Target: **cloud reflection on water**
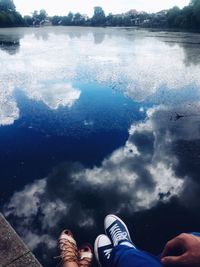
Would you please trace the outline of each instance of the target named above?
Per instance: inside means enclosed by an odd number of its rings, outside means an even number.
[[[41,101],[51,109],[57,109],[61,106],[68,107],[68,108],[72,107],[75,102],[79,99],[81,94],[80,90],[73,88],[70,83],[56,83],[51,81],[48,83],[33,84],[29,87],[29,91],[25,93],[27,97],[36,101]],[[6,91],[2,90],[0,93],[0,126],[13,124],[15,120],[19,119],[20,112],[13,94],[12,89]]]
[[[32,87],[29,93],[28,91],[28,96],[29,98],[37,101],[41,101],[45,104],[50,108],[53,109],[57,109],[59,106],[72,107],[75,102],[75,101],[79,99],[81,94],[80,90],[73,88],[71,84],[54,83],[53,81],[49,81],[42,84],[36,84],[36,85],[35,89],[32,85]]]
[[[50,248],[54,247],[56,235],[63,227],[72,227],[77,232],[81,234],[83,232],[89,233],[92,229],[97,235],[99,226],[98,218],[110,212],[118,214],[126,214],[127,218],[131,219],[135,212],[149,210],[161,203],[165,204],[169,203],[175,197],[183,205],[193,210],[193,203],[199,207],[197,201],[200,188],[200,183],[196,178],[197,168],[193,172],[190,167],[184,167],[186,163],[191,164],[188,159],[182,159],[183,155],[179,149],[178,144],[184,141],[190,147],[199,135],[199,117],[183,118],[183,121],[170,121],[170,114],[175,111],[163,106],[147,110],[147,118],[144,122],[140,122],[132,125],[129,131],[129,137],[124,147],[117,149],[109,156],[103,160],[100,167],[86,168],[79,163],[64,163],[56,167],[48,177],[34,182],[28,185],[21,191],[14,194],[10,201],[5,207],[5,212],[6,216],[14,216],[16,222],[20,220],[19,232],[24,234],[25,241],[34,249],[41,243],[45,243]],[[34,225],[35,218],[40,221],[40,229]],[[44,238],[38,239],[43,234]],[[34,234],[35,238],[31,238]]]
[[[12,115],[16,113],[16,109],[17,103],[14,103],[14,92],[17,88],[24,91],[25,95],[33,99],[42,101],[51,108],[58,108],[59,103],[58,99],[63,98],[60,105],[71,107],[75,100],[79,99],[81,93],[74,89],[72,84],[77,82],[86,83],[96,82],[109,84],[114,90],[119,90],[136,101],[146,101],[153,95],[163,87],[173,90],[181,90],[185,87],[192,86],[199,89],[200,83],[197,45],[192,44],[184,45],[182,37],[186,35],[184,33],[177,35],[176,40],[173,33],[167,34],[165,33],[160,36],[156,33],[150,33],[144,30],[139,31],[120,29],[102,29],[58,27],[59,28],[25,29],[18,30],[18,36],[21,36],[21,48],[15,56],[9,56],[4,53],[0,54],[0,65],[1,69],[0,78],[1,82],[0,87],[1,91],[6,91],[9,97],[1,95],[1,103],[5,102],[5,99],[13,99],[8,105],[13,107]],[[20,116],[13,117],[11,121],[4,111],[4,118],[0,119],[10,124]],[[6,35],[9,39],[14,33],[12,31]],[[187,63],[193,59],[197,60],[192,64]],[[173,40],[173,44],[169,46],[169,40]],[[47,92],[52,95],[47,97]],[[193,39],[198,37],[194,34]],[[5,29],[3,37],[5,39]],[[53,80],[49,81],[51,76]]]
[[[10,94],[4,90],[0,91],[0,126],[3,125],[8,125],[13,124],[15,120],[19,118],[19,110],[15,101],[12,96],[8,95]]]
[[[71,227],[82,239],[88,235],[92,238],[98,233],[103,216],[108,213],[126,214],[127,219],[131,220],[136,212],[152,211],[161,204],[166,206],[176,200],[189,210],[200,207],[198,199],[200,188],[198,176],[200,169],[198,165],[200,145],[199,140],[199,91],[200,85],[199,66],[198,62],[186,63],[186,50],[178,43],[171,46],[156,36],[148,37],[146,31],[134,32],[122,29],[119,35],[119,29],[98,29],[58,28],[50,31],[44,39],[41,34],[34,36],[31,29],[21,41],[21,48],[14,60],[2,51],[0,64],[2,71],[0,75],[0,101],[1,111],[0,124],[4,125],[11,124],[19,118],[20,111],[14,97],[15,90],[21,90],[28,98],[45,103],[51,109],[56,109],[60,106],[71,107],[81,96],[81,91],[73,84],[84,83],[103,83],[141,103],[141,112],[146,112],[147,116],[145,121],[133,123],[129,130],[129,137],[125,145],[103,159],[100,166],[87,167],[78,162],[67,162],[59,165],[45,178],[33,182],[27,185],[20,192],[15,192],[4,208],[5,215],[11,218],[19,232],[23,235],[27,243],[34,249],[39,249],[42,256],[41,244],[45,244],[50,250],[55,248],[55,242],[60,230],[65,227]],[[164,104],[151,109],[143,108],[143,102],[148,103]],[[88,127],[96,124],[89,118],[83,118],[83,124]],[[177,112],[186,116],[176,120]],[[192,61],[194,57],[187,58]]]

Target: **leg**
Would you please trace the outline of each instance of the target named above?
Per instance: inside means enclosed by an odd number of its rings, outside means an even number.
[[[95,251],[96,257],[98,261],[102,267],[162,267],[162,263],[161,265],[159,258],[156,257],[146,252],[137,249],[137,248],[125,245],[118,245],[113,247],[113,246],[109,238],[105,235],[101,235],[96,239],[95,244]]]
[[[200,232],[190,232],[192,233],[188,233],[193,235],[199,237],[200,237]]]
[[[95,244],[95,252],[97,259],[102,267],[162,267],[160,260],[156,257],[146,252],[144,252],[136,248],[132,241],[127,227],[121,219],[114,215],[108,215],[105,219],[104,224],[106,235],[101,235],[96,239]]]
[[[123,245],[119,245],[115,247],[114,247],[111,253],[110,262],[110,266],[117,267],[162,267],[162,265],[158,259],[154,256],[150,254],[137,249],[133,248]]]

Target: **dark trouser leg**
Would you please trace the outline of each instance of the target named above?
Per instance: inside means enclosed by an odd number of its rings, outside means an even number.
[[[136,249],[122,245],[120,245],[113,248],[111,255],[110,262],[110,266],[113,267],[163,267],[163,266],[158,258],[146,252]]]

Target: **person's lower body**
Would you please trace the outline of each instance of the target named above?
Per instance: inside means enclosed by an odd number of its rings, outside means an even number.
[[[119,245],[115,247],[114,247],[111,253],[110,262],[110,266],[113,267],[161,267],[162,265],[157,257],[154,256],[146,252],[139,250],[136,248],[132,248],[125,245]]]
[[[102,235],[98,236],[95,242],[95,254],[97,259],[99,263],[102,267],[161,267],[163,266],[160,261],[159,258],[146,252],[140,250],[136,248],[132,241],[127,227],[121,219],[114,215],[108,215],[105,219],[104,225],[105,229],[106,235]]]

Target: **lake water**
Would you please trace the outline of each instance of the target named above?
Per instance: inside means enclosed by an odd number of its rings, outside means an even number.
[[[182,232],[200,231],[200,43],[200,34],[131,29],[107,28],[51,27],[48,28],[26,28],[0,29],[0,204],[1,210],[45,266],[54,266],[58,263],[52,257],[57,255],[56,240],[61,230],[65,228],[72,229],[79,244],[84,241],[93,242],[96,236],[103,232],[103,218],[107,213],[116,213],[125,220],[130,230],[133,240],[138,247],[158,254],[168,239]]]

